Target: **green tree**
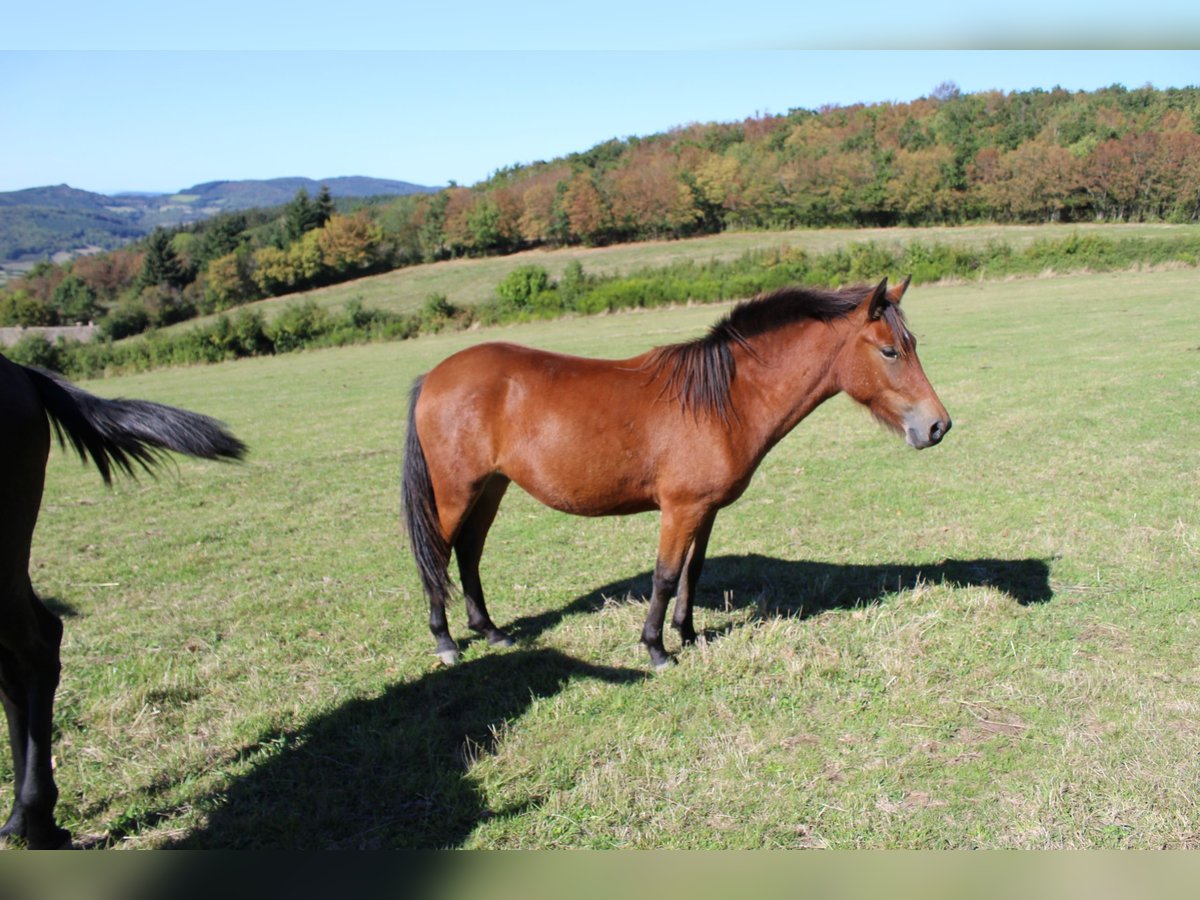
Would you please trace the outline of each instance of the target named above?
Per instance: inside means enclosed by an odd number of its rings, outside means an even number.
[[[156,229],[147,240],[147,253],[136,285],[141,289],[157,285],[165,285],[176,288],[182,288],[187,282],[187,276],[171,243],[171,235],[163,229]]]
[[[316,227],[320,227],[330,220],[336,211],[334,202],[327,185],[322,185],[319,192],[314,205],[316,222]]]
[[[540,265],[528,264],[519,267],[510,272],[497,286],[496,293],[503,299],[517,309],[525,309],[533,305],[538,295],[550,289],[550,280],[547,270]]]
[[[196,256],[197,267],[202,270],[209,262],[232,253],[243,243],[247,225],[246,216],[239,214],[224,214],[215,217],[207,223],[200,241]]]
[[[580,261],[575,258],[568,262],[558,283],[558,289],[561,301],[566,308],[572,309],[587,290],[589,284],[589,280]]]
[[[477,252],[487,252],[501,249],[504,243],[500,227],[500,211],[495,201],[489,197],[484,197],[476,202],[467,214],[466,221],[471,236],[473,249]]]
[[[450,190],[443,190],[427,202],[424,208],[424,214],[418,228],[418,239],[424,261],[434,261],[441,258],[445,253],[445,233],[446,213],[450,198]]]
[[[87,322],[93,319],[99,310],[96,293],[79,275],[71,274],[61,281],[54,290],[51,297],[51,304],[61,322]]]
[[[284,215],[284,234],[286,240],[289,244],[298,240],[307,232],[321,225],[319,218],[320,213],[316,204],[311,201],[306,189],[300,187],[294,199],[285,206]]]
[[[9,294],[0,295],[0,326],[45,326],[55,324],[55,313],[51,307],[31,296],[25,290],[19,290]]]

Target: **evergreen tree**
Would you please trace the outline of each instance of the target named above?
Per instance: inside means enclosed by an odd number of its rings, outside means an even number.
[[[315,217],[316,223],[315,227],[322,227],[335,213],[335,205],[327,185],[322,185],[315,202]]]
[[[317,205],[310,199],[306,189],[300,188],[293,200],[286,205],[284,212],[284,231],[286,240],[289,244],[298,240],[307,232],[319,226]]]
[[[187,276],[172,245],[171,235],[163,229],[156,229],[147,240],[147,252],[141,273],[138,280],[138,287],[143,288],[163,284],[176,288],[182,288],[187,282]]]
[[[202,235],[196,260],[197,267],[202,268],[210,261],[230,254],[237,250],[244,238],[244,234],[248,227],[245,215],[235,213],[216,216],[202,227]]]

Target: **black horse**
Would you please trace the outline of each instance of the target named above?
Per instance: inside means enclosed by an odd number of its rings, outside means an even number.
[[[107,484],[115,467],[132,476],[137,465],[149,472],[168,450],[209,459],[241,459],[247,447],[213,419],[185,410],[143,400],[108,400],[93,396],[50,372],[18,365],[0,355],[0,689],[7,718],[16,781],[12,813],[0,830],[0,839],[19,835],[31,849],[71,846],[70,834],[55,823],[54,812],[58,794],[51,763],[52,706],[60,672],[61,621],[34,594],[28,571],[32,537],[41,502],[52,423],[61,445],[68,439],[85,462],[90,457]]]

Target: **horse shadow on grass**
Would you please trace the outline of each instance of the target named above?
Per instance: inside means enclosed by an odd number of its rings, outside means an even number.
[[[468,772],[472,762],[496,750],[505,723],[523,715],[534,702],[556,695],[579,678],[614,684],[632,684],[648,676],[645,672],[589,664],[551,649],[524,649],[486,655],[451,668],[439,668],[411,682],[396,685],[378,697],[353,700],[289,733],[267,736],[239,754],[255,764],[223,793],[204,826],[175,842],[174,847],[205,849],[432,849],[459,847],[477,826],[490,818],[517,815],[537,801],[527,801],[512,808],[490,809]]]
[[[228,764],[253,763],[215,802],[204,826],[174,842],[173,847],[202,849],[449,848],[461,846],[474,830],[491,819],[519,815],[539,802],[536,797],[499,809],[491,808],[469,772],[474,761],[498,750],[505,723],[523,716],[534,702],[557,695],[576,680],[587,679],[627,686],[648,677],[647,671],[592,665],[551,649],[516,649],[485,653],[452,668],[438,668],[411,682],[395,685],[378,697],[353,700],[289,733],[264,735],[256,744],[242,749]],[[934,564],[847,565],[775,559],[751,555],[716,557],[707,563],[696,605],[712,609],[752,608],[756,617],[810,617],[830,610],[878,603],[898,591],[935,584],[996,589],[1023,606],[1052,599],[1047,560],[952,559]],[[648,592],[651,573],[645,572],[600,587],[557,609],[507,623],[514,637],[530,642],[568,617],[598,610],[612,599]]]
[[[835,609],[851,609],[881,602],[890,595],[920,586],[985,587],[1001,591],[1022,607],[1047,602],[1052,598],[1049,560],[1033,558],[1012,560],[989,558],[944,561],[922,565],[890,563],[869,565],[783,560],[756,554],[714,557],[706,562],[695,598],[696,609],[728,610],[754,608],[758,618],[781,617],[807,618]],[[616,580],[580,597],[564,607],[514,620],[503,627],[517,639],[533,639],[570,616],[598,611],[614,598],[649,596],[653,572],[646,571],[632,577]],[[708,639],[719,636],[709,631]]]

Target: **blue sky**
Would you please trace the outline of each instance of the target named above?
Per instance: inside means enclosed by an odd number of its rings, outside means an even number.
[[[961,3],[902,4],[852,0],[814,11],[795,1],[746,0],[736,3],[610,0],[604,4],[457,2],[443,5],[369,2],[258,4],[211,0],[202,7],[169,11],[164,3],[118,1],[110,4],[61,3],[6,12],[0,44],[0,191],[58,183],[100,192],[180,189],[203,181],[284,176],[372,175],[431,185],[477,182],[499,168],[585,149],[610,138],[653,133],[690,122],[723,121],[820,105],[913,100],[949,79],[965,91],[1043,88],[1094,89],[1109,85],[1177,87],[1200,84],[1200,4],[1146,0],[1125,21],[1078,1],[1054,4],[1014,0],[991,12],[963,12]]]

